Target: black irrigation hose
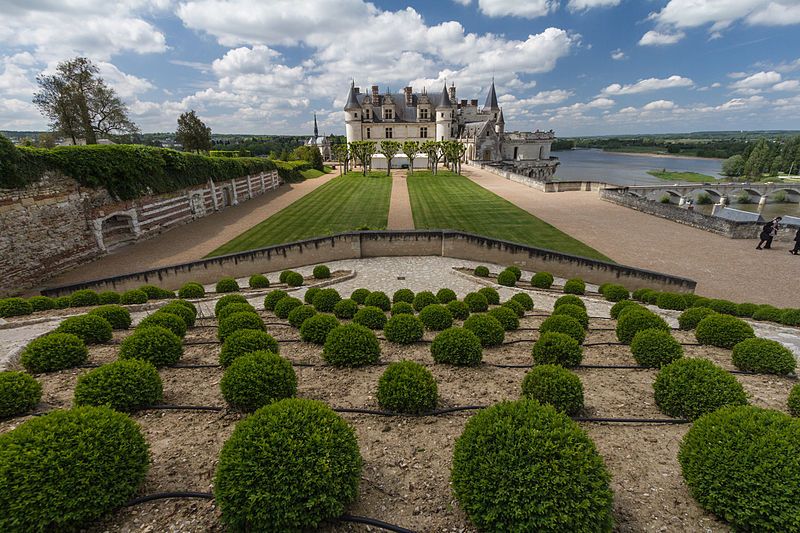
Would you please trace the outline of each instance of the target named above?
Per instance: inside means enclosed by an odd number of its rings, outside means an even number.
[[[391,531],[397,533],[415,533],[415,531],[398,526],[376,519],[346,514],[339,517],[338,520],[348,522],[370,525],[378,527],[388,531]]]
[[[219,412],[224,411],[225,407],[207,406],[191,406],[177,405],[161,404],[159,405],[150,405],[142,408],[141,410],[187,410],[206,411],[210,411]]]
[[[583,417],[572,417],[573,420],[577,422],[602,423],[636,423],[659,424],[687,424],[693,422],[687,419],[667,418],[656,419],[638,418],[605,418]]]
[[[219,364],[176,364],[165,368],[189,369],[214,368],[219,368],[222,366]]]
[[[195,341],[185,342],[183,344],[184,346],[201,345],[220,344],[220,342],[215,340],[197,340],[199,341]]]
[[[462,406],[435,410],[417,414],[399,413],[390,411],[376,410],[361,408],[332,408],[333,411],[340,413],[365,414],[383,416],[406,416],[417,417],[438,416],[455,412],[478,410],[486,408],[487,406],[479,406]]]

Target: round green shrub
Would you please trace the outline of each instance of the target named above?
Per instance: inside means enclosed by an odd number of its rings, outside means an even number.
[[[779,322],[783,311],[781,309],[768,305],[760,305],[757,309],[752,315],[753,320],[764,321]]]
[[[70,296],[70,307],[82,307],[99,305],[100,303],[99,295],[94,290],[84,289],[73,292]]]
[[[705,307],[691,307],[685,311],[678,317],[679,327],[682,330],[693,330],[701,320],[707,316],[715,313],[715,311]]]
[[[576,319],[584,329],[588,329],[589,325],[589,317],[587,311],[582,307],[570,304],[562,304],[553,310],[552,316],[565,315]]]
[[[303,298],[305,303],[313,305],[313,299],[322,289],[318,287],[311,287],[306,290]]]
[[[551,364],[560,365],[564,367],[573,367],[577,366],[581,363],[583,354],[580,343],[568,334],[554,331],[542,333],[532,347],[532,356],[535,365]]]
[[[497,320],[501,325],[505,331],[511,331],[519,328],[519,319],[516,311],[508,307],[500,306],[489,311],[487,314]]]
[[[732,316],[715,313],[707,316],[700,321],[696,326],[695,335],[699,343],[729,349],[746,339],[755,337],[752,327],[744,321],[738,318]]]
[[[563,289],[564,293],[569,294],[581,295],[585,294],[586,287],[584,281],[578,278],[574,278],[566,281]]]
[[[270,335],[263,331],[248,329],[243,329],[234,332],[227,336],[221,348],[219,360],[222,367],[229,367],[235,359],[253,352],[268,351],[277,354],[280,352],[279,343]]]
[[[747,405],[747,399],[744,389],[734,376],[706,359],[681,358],[661,368],[653,383],[656,404],[666,414],[673,417],[694,419],[727,405]]]
[[[658,297],[660,296],[661,292],[656,291],[652,291],[652,292],[647,293],[644,302],[650,305],[656,305],[657,303]]]
[[[61,333],[69,333],[77,336],[81,338],[85,344],[96,344],[105,343],[111,340],[113,335],[112,327],[110,323],[102,317],[95,315],[84,314],[67,318],[62,322],[55,331]]]
[[[505,270],[510,271],[514,274],[517,281],[521,279],[522,275],[522,271],[519,267],[515,265],[507,266]]]
[[[708,298],[700,297],[698,297],[693,300],[691,307],[706,307],[710,308],[709,306],[712,300]]]
[[[563,333],[570,336],[580,344],[585,341],[586,331],[578,320],[568,315],[553,315],[543,321],[539,328],[540,335],[550,332],[556,332]]]
[[[289,270],[285,270],[279,273],[279,282],[282,283],[286,283],[287,277],[294,271]]]
[[[523,307],[525,311],[530,311],[534,309],[534,302],[530,295],[526,293],[517,293],[511,297],[511,300],[517,302]]]
[[[454,319],[460,320],[464,320],[468,318],[470,314],[470,311],[466,303],[461,301],[455,300],[446,304],[447,307]]]
[[[800,326],[800,309],[784,309],[780,317],[780,323],[784,325],[791,326]]]
[[[49,297],[43,296],[33,296],[27,300],[30,305],[33,312],[43,311],[52,309],[55,307],[55,303],[53,299]]]
[[[265,324],[259,315],[251,312],[242,312],[233,314],[218,322],[217,336],[221,342],[225,341],[227,336],[238,330],[247,330],[266,331]]]
[[[633,299],[640,302],[645,302],[646,295],[652,292],[654,292],[653,289],[645,288],[640,288],[633,291],[632,296]]]
[[[99,316],[107,320],[112,327],[112,329],[119,330],[129,329],[131,322],[131,316],[129,311],[122,306],[110,304],[97,307],[87,314]]]
[[[631,351],[634,358],[640,366],[652,368],[660,368],[682,357],[683,353],[682,345],[676,340],[672,336],[669,332],[658,329],[646,329],[636,333],[631,343]]]
[[[512,310],[519,319],[525,316],[525,308],[517,301],[512,299],[502,303],[501,307],[507,308]]]
[[[489,305],[499,305],[500,301],[500,297],[498,291],[491,287],[483,287],[476,292],[485,296]]]
[[[205,289],[201,284],[193,282],[189,282],[181,287],[178,292],[179,298],[194,299],[203,298],[205,295]]]
[[[148,361],[157,367],[169,366],[174,364],[180,359],[183,349],[180,337],[164,327],[153,325],[143,328],[138,328],[129,336],[124,339],[121,344],[119,354],[119,359],[137,359]]]
[[[224,278],[220,280],[216,283],[215,291],[218,293],[222,293],[239,292],[240,288],[237,281],[233,278]]]
[[[800,423],[783,413],[751,406],[734,406],[723,408],[700,418],[692,426],[681,443],[678,456],[683,476],[693,496],[701,506],[730,523],[735,531],[760,531],[764,532],[795,531],[800,519],[800,457]]]
[[[31,376],[23,372],[0,371],[0,419],[24,414],[33,410],[38,404],[41,398],[42,388],[41,384]]]
[[[384,312],[380,308],[372,306],[365,306],[356,313],[353,318],[353,322],[369,328],[373,330],[382,330],[388,320]]]
[[[517,278],[514,272],[508,270],[504,270],[498,274],[497,279],[497,283],[504,286],[511,287],[515,287],[517,280]]]
[[[297,385],[297,377],[291,364],[288,360],[268,351],[256,351],[236,358],[225,371],[220,383],[221,393],[226,402],[234,408],[246,412],[250,412],[277,401],[295,396]]]
[[[457,327],[452,327],[438,334],[434,339],[431,345],[431,353],[435,362],[439,363],[463,366],[472,366],[480,364],[482,357],[482,344],[480,339],[474,332],[469,329]]]
[[[40,373],[56,371],[77,366],[84,363],[88,357],[88,350],[82,338],[74,334],[57,332],[45,335],[31,341],[21,353],[20,361],[27,371],[33,373]]]
[[[541,289],[550,289],[554,281],[553,275],[547,272],[538,272],[533,275],[530,282],[533,287]]]
[[[473,292],[467,294],[464,298],[464,303],[467,305],[468,309],[471,313],[475,313],[484,312],[488,310],[489,303],[485,295],[481,293],[477,292]]]
[[[424,325],[426,329],[434,331],[441,331],[452,326],[453,322],[453,316],[445,305],[437,304],[433,304],[427,306],[420,311],[419,318]]]
[[[792,388],[789,395],[787,402],[787,406],[789,411],[792,416],[796,417],[800,417],[800,384],[795,384]]]
[[[377,392],[377,400],[382,409],[398,413],[417,414],[433,411],[436,406],[438,392],[436,382],[431,372],[425,366],[413,361],[401,361],[391,363],[380,377]]]
[[[388,341],[401,344],[411,344],[422,339],[424,331],[423,324],[421,320],[412,314],[403,313],[394,315],[386,323],[384,327],[384,334]]]
[[[342,298],[336,289],[330,288],[321,289],[314,297],[312,302],[316,310],[320,312],[332,312],[335,306]]]
[[[474,269],[474,275],[480,277],[488,277],[490,274],[488,267],[484,266],[479,266]]]
[[[216,302],[215,307],[215,315],[218,319],[220,311],[229,305],[236,304],[249,304],[247,300],[243,295],[239,294],[230,294],[223,296]]]
[[[145,328],[154,325],[163,327],[171,331],[180,337],[184,337],[187,330],[187,326],[184,320],[177,315],[160,311],[158,311],[142,319],[137,326],[137,328]]]
[[[175,306],[179,305],[185,307],[190,310],[193,314],[196,319],[198,311],[196,305],[184,299],[177,299],[173,302],[171,302],[163,307]]]
[[[69,307],[69,296],[62,296],[54,299],[54,303],[55,309],[65,309]],[[2,306],[2,300],[0,300],[0,309]]]
[[[379,291],[372,292],[365,298],[364,303],[365,306],[376,307],[385,312],[388,312],[391,308],[391,302],[388,296],[383,292]]]
[[[325,361],[335,366],[341,366],[356,367],[374,363],[378,361],[380,354],[380,346],[376,336],[371,330],[359,324],[352,324],[341,325],[331,330],[326,338],[322,356]]]
[[[31,303],[21,298],[14,297],[12,298],[0,299],[0,318],[28,315],[34,311]]]
[[[762,338],[749,338],[735,345],[732,351],[732,362],[739,369],[743,371],[783,375],[794,373],[796,366],[796,360],[792,352],[780,343],[776,341]]]
[[[360,288],[353,291],[350,298],[358,304],[360,305],[364,305],[366,299],[370,294],[372,292],[365,288]]]
[[[695,302],[701,297],[693,293],[681,293],[682,296],[686,304],[686,308],[688,308],[693,307]]]
[[[642,308],[639,304],[632,300],[621,300],[613,305],[610,310],[610,317],[615,320],[618,319],[623,309],[634,306]]]
[[[303,305],[302,301],[298,298],[287,296],[279,301],[275,306],[274,313],[278,319],[287,319],[290,312],[294,309]]]
[[[609,284],[602,293],[607,301],[616,302],[627,300],[630,298],[630,292],[624,286],[616,284]]]
[[[219,321],[223,320],[229,316],[236,313],[243,312],[249,312],[257,314],[255,307],[248,303],[231,303],[223,307],[222,307],[216,315],[217,320]]]
[[[164,306],[159,309],[160,312],[173,314],[179,316],[186,323],[187,327],[193,327],[195,323],[197,314],[196,310],[180,303],[177,300]]]
[[[670,328],[664,319],[652,312],[646,309],[628,308],[619,317],[616,328],[616,335],[619,341],[624,344],[630,344],[637,332],[648,329],[657,329],[669,332]]]
[[[121,302],[121,296],[119,293],[112,291],[103,291],[98,294],[99,299],[101,305],[118,304]]]
[[[0,531],[73,531],[85,528],[111,511],[122,506],[134,496],[144,479],[149,466],[148,445],[137,424],[128,416],[108,408],[87,406],[66,410],[57,410],[25,422],[15,429],[0,436],[0,519]]]
[[[415,293],[407,288],[396,290],[392,298],[392,303],[403,302],[413,304]]]
[[[751,318],[756,311],[757,311],[759,306],[757,304],[749,303],[741,303],[737,305],[735,316]]]
[[[321,345],[325,344],[328,335],[331,331],[339,326],[340,322],[333,316],[325,314],[318,314],[303,322],[303,324],[300,329],[300,336],[303,341]]]
[[[141,408],[159,403],[163,397],[163,388],[162,381],[156,368],[152,363],[138,359],[123,359],[103,365],[79,377],[75,387],[74,396],[75,405],[107,406],[118,411],[127,412],[133,412]]]
[[[311,305],[300,305],[290,311],[287,317],[289,324],[297,328],[300,328],[305,320],[317,314],[316,310]]]
[[[152,285],[144,285],[138,288],[148,295],[148,300],[172,299],[176,297],[175,296],[174,292]]]
[[[713,299],[708,301],[707,305],[703,305],[704,307],[708,307],[720,314],[735,315],[737,311],[738,305],[735,303],[727,300],[717,299]]]
[[[486,347],[502,345],[505,337],[505,331],[501,323],[495,318],[487,314],[474,314],[464,321],[464,328],[473,332],[480,340],[482,346]]]
[[[276,289],[271,291],[265,296],[264,305],[265,310],[274,311],[276,304],[282,299],[288,296],[288,292],[278,289]]]
[[[582,299],[577,296],[573,295],[565,295],[560,297],[555,301],[554,306],[554,310],[563,305],[574,305],[586,309],[585,304]]]
[[[268,288],[270,285],[268,278],[262,274],[254,274],[249,278],[248,283],[249,287],[253,289],[257,289]]]
[[[316,279],[327,279],[331,277],[331,273],[329,267],[325,265],[319,265],[314,267],[312,275]]]
[[[593,442],[577,424],[550,406],[544,406],[533,400],[524,399],[516,402],[502,402],[480,411],[468,421],[462,434],[455,442],[451,479],[455,496],[473,524],[482,531],[514,531],[611,532],[613,526],[612,509],[613,495],[609,485],[610,476]]]
[[[296,272],[290,272],[286,277],[286,284],[290,287],[298,287],[304,285],[304,277],[300,274]]]
[[[429,291],[421,291],[415,295],[413,302],[414,309],[419,312],[426,307],[430,305],[438,304],[439,302],[435,295]]]
[[[445,305],[452,301],[456,301],[457,297],[456,293],[452,290],[448,288],[443,288],[436,292],[436,298],[438,302]]]
[[[572,372],[559,365],[546,364],[534,366],[526,375],[522,383],[522,393],[524,397],[538,401],[539,403],[553,406],[557,411],[562,412],[570,416],[577,414],[584,406],[584,392],[580,378]]]
[[[294,398],[279,401],[263,407],[239,423],[222,449],[214,481],[214,494],[221,511],[223,523],[232,531],[298,531],[315,529],[323,522],[337,518],[358,495],[362,462],[354,430],[345,421],[322,402]]]
[[[403,314],[407,314],[414,315],[415,313],[414,309],[412,304],[405,302],[397,302],[392,305],[391,312],[392,316]]]
[[[600,284],[598,287],[597,292],[601,295],[605,296],[605,291],[614,284],[607,282],[606,283]]]
[[[358,304],[351,299],[343,299],[338,302],[334,305],[333,312],[334,316],[340,319],[352,319],[358,311]]]
[[[662,292],[657,296],[656,304],[660,309],[677,310],[681,311],[686,309],[687,307],[686,301],[682,295],[678,293]]]
[[[143,304],[147,302],[148,298],[147,294],[143,291],[137,289],[133,289],[124,292],[120,297],[120,304],[126,305]]]

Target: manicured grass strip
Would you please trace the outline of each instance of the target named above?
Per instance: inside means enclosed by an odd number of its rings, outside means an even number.
[[[468,179],[447,171],[441,171],[434,177],[430,172],[417,172],[407,178],[414,222],[416,229],[455,229],[588,258],[610,261],[607,257]]]
[[[714,177],[700,173],[690,172],[682,172],[666,171],[652,170],[647,172],[649,174],[660,179],[674,182],[678,181],[702,183],[713,183],[717,181]]]
[[[313,179],[325,175],[333,170],[328,166],[324,167],[324,171],[320,171],[316,169],[311,169],[305,170],[300,172],[305,179]]]
[[[359,173],[350,173],[334,179],[213,251],[208,257],[216,256],[309,238],[353,230],[366,227],[370,229],[386,229],[393,181],[383,173],[375,172],[364,177]]]

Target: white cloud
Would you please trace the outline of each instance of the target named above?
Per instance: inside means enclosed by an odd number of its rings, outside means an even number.
[[[667,78],[650,78],[641,80],[634,84],[622,85],[617,83],[609,85],[602,90],[602,94],[609,95],[625,95],[673,88],[690,87],[694,85],[693,80],[678,75],[674,75]]]
[[[677,28],[691,28],[709,25],[709,30],[713,36],[740,20],[749,25],[780,26],[791,25],[800,23],[800,4],[795,0],[669,0],[666,6],[658,12],[652,13],[650,18],[662,26]]]
[[[617,49],[613,51],[612,50],[611,55],[612,59],[619,61],[622,60],[627,59],[627,57],[625,53],[620,49]]]
[[[642,109],[645,111],[654,111],[671,110],[675,108],[676,106],[674,102],[667,100],[658,100],[647,103]]]
[[[771,88],[776,91],[794,91],[800,89],[800,81],[796,80],[787,80],[776,84]]]
[[[467,6],[471,4],[472,2],[472,0],[453,0],[454,2],[464,6]]]
[[[680,32],[668,33],[651,30],[644,34],[638,43],[641,46],[664,46],[677,43],[685,37],[685,32]]]
[[[614,7],[620,4],[621,0],[569,0],[567,8],[572,12],[588,10],[594,8],[609,7]]]
[[[734,82],[730,87],[736,91],[746,94],[752,94],[767,87],[778,83],[781,81],[782,77],[780,73],[773,71],[761,71]]]
[[[100,76],[111,85],[122,99],[127,99],[146,92],[156,87],[146,79],[122,72],[113,64],[106,62],[97,63]]]
[[[478,4],[482,13],[490,17],[495,17],[512,16],[532,19],[545,16],[557,10],[559,4],[558,0],[527,0],[523,1],[517,0],[478,0]]]

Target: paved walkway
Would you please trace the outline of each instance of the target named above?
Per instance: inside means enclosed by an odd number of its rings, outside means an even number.
[[[800,307],[800,258],[788,254],[789,242],[774,242],[772,250],[756,251],[754,240],[731,239],[702,230],[643,213],[602,200],[594,192],[575,192],[545,193],[476,168],[464,166],[463,173],[477,183],[583,242],[622,264],[690,278],[698,282],[696,292],[704,296],[728,299],[739,302],[769,303],[781,307]]]
[[[62,274],[46,282],[44,286],[56,286],[138,271],[201,259],[217,248],[338,176],[338,171],[296,184],[287,184],[256,198],[222,210],[188,224],[176,227],[155,237],[121,249],[116,252]]]
[[[409,194],[406,180],[407,170],[402,169],[392,170],[392,189],[390,206],[387,229],[393,230],[406,229],[414,229],[415,227],[413,219]]]

